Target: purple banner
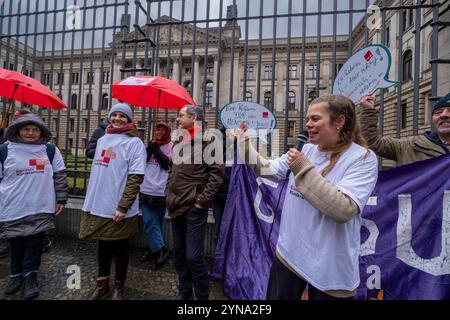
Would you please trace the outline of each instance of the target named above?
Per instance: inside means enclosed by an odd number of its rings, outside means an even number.
[[[393,169],[380,172],[377,185],[362,215],[360,272],[361,284],[357,295],[357,299],[450,299],[450,154],[441,157],[419,162]],[[211,276],[222,281],[225,294],[232,299],[265,299],[269,273],[278,234],[278,230],[284,198],[283,182],[257,178],[247,165],[235,165],[233,168],[228,197],[223,218]]]

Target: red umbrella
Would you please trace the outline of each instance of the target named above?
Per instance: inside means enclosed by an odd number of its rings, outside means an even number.
[[[0,96],[10,99],[14,101],[18,101],[29,104],[36,105],[52,109],[62,109],[67,107],[50,89],[34,79],[24,75],[18,72],[0,68]]]
[[[131,76],[112,85],[112,97],[121,101],[137,106],[154,108],[173,109],[178,110],[182,108],[186,105],[194,105],[196,104],[189,94],[186,89],[181,86],[176,82],[159,76]]]

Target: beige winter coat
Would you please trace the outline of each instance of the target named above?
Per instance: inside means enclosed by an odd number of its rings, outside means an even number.
[[[403,138],[383,137],[379,135],[378,125],[379,113],[377,109],[361,109],[360,120],[362,134],[368,143],[370,148],[379,156],[396,161],[398,166],[443,155],[449,152],[446,146],[441,143],[435,132]]]

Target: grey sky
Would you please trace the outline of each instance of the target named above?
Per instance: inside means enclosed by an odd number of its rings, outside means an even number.
[[[36,37],[36,45],[38,50],[51,50],[53,45],[57,51],[62,45],[63,33],[65,22],[71,13],[66,11],[68,7],[75,5],[80,7],[80,26],[86,28],[94,28],[94,46],[99,47],[112,41],[113,28],[105,30],[105,37],[103,37],[102,26],[111,27],[120,25],[120,17],[125,11],[124,3],[129,2],[128,11],[131,16],[131,24],[135,24],[135,5],[134,0],[4,0],[1,8],[0,15],[6,15],[10,13],[40,12],[44,11],[47,5],[48,10],[57,9],[57,13],[29,15],[27,28],[27,16],[2,18],[1,33],[6,34],[18,34],[55,30],[59,32],[54,36],[49,34],[45,38],[41,35]],[[247,1],[249,5],[249,16],[259,17],[261,5],[263,9],[263,16],[270,16],[274,14],[274,0],[234,0],[238,7],[238,17],[246,17]],[[161,15],[170,15],[170,3],[172,3],[172,17],[181,20],[181,11],[183,0],[168,0],[152,3],[149,11],[152,18],[157,19],[159,10]],[[207,0],[184,0],[185,12],[184,21],[194,20],[194,12],[195,2],[197,5],[197,20],[207,19]],[[74,49],[81,47],[81,38],[84,37],[84,48],[91,47],[93,32],[89,31],[85,32],[77,31],[73,33],[65,33],[65,48],[69,50],[72,46],[72,35],[75,35],[74,42]],[[302,17],[292,17],[291,22],[291,36],[296,37],[302,35]],[[349,23],[347,14],[339,14],[338,21],[337,34],[348,34]],[[262,21],[263,38],[273,38],[273,19],[265,17]],[[333,34],[332,15],[322,15],[322,35]],[[306,18],[307,25],[306,30],[307,35],[317,35],[317,15],[311,15]],[[288,18],[277,18],[277,37],[287,37]],[[249,20],[249,39],[258,38],[260,22],[259,18]],[[209,0],[210,8],[209,19],[218,19],[220,10],[220,0]],[[288,14],[289,0],[278,0],[277,15]],[[303,13],[303,0],[292,0],[292,14]],[[306,12],[313,13],[318,11],[318,4],[320,0],[307,0]],[[332,11],[334,0],[322,0],[322,11]],[[347,10],[351,0],[337,0],[337,10]],[[353,0],[353,9],[366,9],[366,0]],[[222,17],[225,18],[227,6],[233,4],[233,0],[222,0]],[[353,27],[363,18],[363,13],[353,15]],[[146,21],[146,15],[140,10],[138,24],[143,25]],[[239,21],[243,39],[245,36],[245,20]],[[35,40],[33,36],[28,36],[28,45],[32,46]],[[147,9],[147,0],[141,0],[142,5]],[[210,22],[211,27],[218,26],[218,22]],[[198,27],[206,27],[205,23],[198,23]],[[90,7],[95,5],[101,6],[96,9]],[[25,37],[21,37],[20,41],[25,42]],[[104,7],[104,3],[112,6]],[[121,29],[117,28],[116,33]],[[113,4],[123,4],[118,6]],[[370,0],[369,4],[374,1]]]

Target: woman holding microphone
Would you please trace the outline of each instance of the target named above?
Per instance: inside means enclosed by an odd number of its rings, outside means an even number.
[[[342,96],[334,95],[325,95],[314,100],[308,109],[306,128],[309,134],[309,142],[300,151],[293,149],[279,158],[269,161],[261,157],[249,142],[246,154],[252,159],[257,159],[256,165],[250,165],[257,174],[271,175],[285,180],[287,172],[291,169],[282,215],[275,257],[271,268],[267,292],[267,300],[298,300],[307,285],[310,300],[352,299],[360,282],[358,261],[360,244],[361,213],[376,184],[378,170],[377,159],[373,152],[368,149],[365,141],[360,134],[355,113],[355,106],[352,101]],[[247,141],[248,137],[242,131],[235,133],[241,141]]]

